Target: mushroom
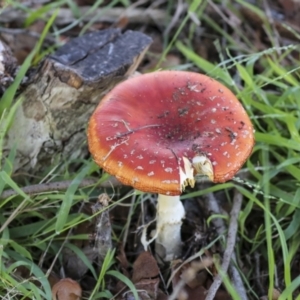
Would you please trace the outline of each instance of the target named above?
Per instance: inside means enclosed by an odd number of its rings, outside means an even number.
[[[88,139],[89,149],[96,163],[123,183],[145,192],[158,193],[156,243],[160,244],[165,250],[164,261],[171,260],[180,255],[181,249],[181,241],[180,228],[185,212],[179,196],[188,185],[194,187],[196,174],[202,174],[208,176],[214,183],[222,183],[231,179],[242,166],[251,153],[254,144],[253,127],[242,105],[230,90],[210,77],[197,73],[181,71],[159,71],[132,78],[119,84],[104,97],[90,118],[88,129]]]

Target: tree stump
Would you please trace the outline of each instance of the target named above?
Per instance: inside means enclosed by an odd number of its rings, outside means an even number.
[[[87,34],[72,40],[42,61],[36,70],[29,72],[29,83],[21,95],[24,99],[22,103],[18,108],[13,123],[6,136],[3,150],[5,157],[15,146],[17,151],[14,163],[14,171],[24,171],[34,174],[42,171],[45,166],[54,166],[64,159],[81,157],[87,153],[85,129],[90,116],[101,99],[101,97],[118,83],[124,80],[134,72],[142,59],[152,40],[141,32],[127,31],[123,33],[118,29],[108,29]]]

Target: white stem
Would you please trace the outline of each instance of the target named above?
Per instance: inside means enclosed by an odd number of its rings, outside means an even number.
[[[179,256],[180,256],[182,243],[181,240],[181,230],[182,220],[185,215],[185,211],[182,203],[180,200],[180,196],[168,196],[159,194],[158,199],[157,208],[157,212],[156,251],[158,257],[159,257],[164,261],[169,261],[174,259]]]

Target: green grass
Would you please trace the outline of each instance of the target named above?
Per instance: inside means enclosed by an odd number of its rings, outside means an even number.
[[[182,63],[176,69],[192,69],[209,75],[222,82],[235,92],[250,116],[256,130],[255,134],[256,142],[252,155],[245,165],[243,172],[246,176],[236,178],[228,183],[214,185],[203,190],[190,192],[183,195],[182,200],[198,197],[210,192],[225,191],[229,202],[231,190],[236,189],[244,196],[242,210],[239,216],[239,231],[236,252],[238,259],[243,262],[244,270],[243,279],[248,291],[249,299],[258,299],[259,295],[255,288],[256,266],[254,262],[254,255],[259,253],[261,272],[268,275],[263,281],[270,300],[274,288],[281,290],[280,300],[300,299],[300,277],[294,275],[299,257],[300,239],[300,202],[300,157],[300,88],[299,33],[295,33],[296,42],[289,45],[277,46],[270,22],[263,10],[242,0],[234,1],[227,1],[228,9],[246,23],[236,8],[238,3],[259,15],[269,43],[264,50],[256,48],[243,26],[229,27],[220,20],[216,22],[207,12],[208,1],[195,0],[189,2],[188,12],[181,20],[171,36],[164,37],[164,48],[155,66],[159,68],[169,53],[176,53],[182,57]],[[15,153],[14,149],[1,163],[0,178],[0,193],[7,188],[15,190],[19,195],[0,200],[0,296],[6,299],[51,299],[51,290],[48,278],[48,267],[52,260],[64,245],[65,236],[71,230],[80,224],[91,221],[92,216],[80,211],[80,205],[94,199],[100,193],[104,191],[94,186],[85,188],[78,187],[81,180],[92,175],[97,168],[91,160],[81,161],[79,169],[72,173],[68,168],[74,161],[67,161],[64,168],[58,174],[46,174],[45,178],[59,180],[71,179],[72,183],[65,192],[44,193],[33,196],[26,195],[12,176]],[[16,96],[17,89],[28,68],[40,60],[47,49],[42,49],[43,40],[49,32],[56,38],[81,23],[83,16],[78,15],[78,7],[74,2],[65,0],[46,4],[39,9],[32,11],[15,1],[9,0],[8,4],[28,11],[28,17],[24,25],[28,26],[41,17],[47,22],[40,39],[21,67],[14,83],[6,92],[0,101],[0,148],[1,158],[5,134],[14,119],[15,110],[22,100]],[[115,277],[129,287],[136,297],[136,291],[132,282],[119,271],[115,250],[108,252],[99,275],[80,249],[72,248],[85,261],[96,283],[88,299],[106,298],[110,300],[113,296],[107,285],[108,278]],[[193,18],[197,18],[205,30],[206,35],[213,40],[217,55],[213,60],[199,56],[194,38],[199,26],[193,22]],[[51,10],[56,11],[64,5],[69,8],[77,18],[75,22],[64,28],[56,28],[55,23],[55,13],[51,18],[46,17]],[[224,275],[224,284],[234,300],[238,298],[229,277]],[[113,239],[117,243],[122,241],[122,235],[126,230],[114,225]],[[128,1],[112,1],[107,7],[120,6],[129,8],[132,3]],[[89,239],[88,233],[70,237],[69,244],[76,239],[84,241]],[[213,243],[200,250],[196,257],[203,256],[205,251],[220,242],[217,238]],[[89,30],[96,20],[95,18],[81,28],[80,35]],[[104,1],[96,1],[87,14],[102,5]],[[112,203],[110,207],[118,206],[126,197]],[[130,226],[131,219],[125,220],[121,226]],[[59,268],[62,258],[58,256],[55,268]],[[174,6],[176,2],[169,0],[168,7]],[[132,213],[141,205],[137,203]],[[39,183],[39,179],[28,183]]]

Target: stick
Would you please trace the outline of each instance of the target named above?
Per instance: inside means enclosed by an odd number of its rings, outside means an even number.
[[[230,215],[230,222],[228,230],[227,243],[226,248],[224,252],[223,261],[221,266],[222,272],[227,273],[231,260],[236,260],[234,253],[234,246],[235,246],[238,223],[237,223],[242,201],[242,195],[237,191],[235,191],[234,196],[233,202],[233,206]],[[232,278],[235,287],[239,295],[241,300],[248,300],[247,295],[244,286],[240,277],[234,265],[231,265],[231,270],[235,270],[234,272],[230,272],[234,275]],[[222,278],[219,273],[215,278],[213,283],[210,288],[205,299],[206,300],[213,300],[215,297],[217,291],[222,283]],[[206,202],[209,211],[213,211],[214,213],[221,214],[222,212],[214,195],[210,193]],[[224,234],[226,229],[224,223],[222,219],[214,219],[213,222],[219,234]]]
[[[60,8],[56,19],[54,23],[57,26],[65,26],[72,23],[88,22],[92,19],[96,19],[98,23],[105,22],[114,23],[121,18],[124,17],[131,23],[153,24],[160,25],[160,26],[166,24],[168,16],[164,10],[160,9],[156,9],[130,8],[127,9],[123,8],[99,8],[92,11],[90,6],[82,6],[78,7],[80,19],[76,18],[71,10],[67,8]],[[1,11],[0,18],[0,22],[3,23],[17,22],[22,23],[26,20],[28,14],[27,14],[25,10],[21,10],[12,8],[6,8]],[[46,14],[45,17],[49,16],[53,14],[53,10]]]
[[[28,186],[21,188],[22,191],[27,194],[32,195],[54,191],[62,191],[67,190],[70,185],[72,182],[72,180],[63,180],[65,181],[52,182],[33,185]],[[99,184],[98,187],[105,188],[120,186],[123,185],[114,177],[110,177],[109,179]],[[82,188],[96,184],[100,180],[97,178],[86,178],[88,179],[83,179],[81,183],[79,184],[79,188]],[[6,190],[0,195],[0,199],[5,199],[9,197],[18,195],[18,194],[15,190],[11,189],[7,190]]]

